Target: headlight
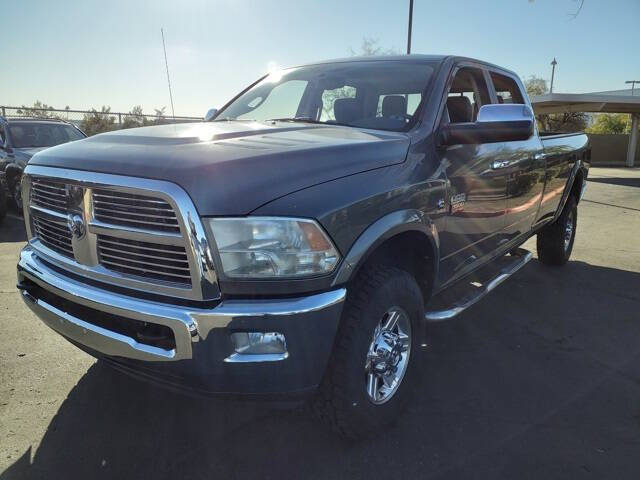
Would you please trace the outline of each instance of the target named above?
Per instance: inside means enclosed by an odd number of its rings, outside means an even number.
[[[246,218],[219,218],[209,219],[210,224],[222,263],[224,273],[230,277],[260,278],[301,277],[325,274],[331,272],[339,262],[339,255],[328,237],[315,221],[303,219],[270,217],[248,217]]]

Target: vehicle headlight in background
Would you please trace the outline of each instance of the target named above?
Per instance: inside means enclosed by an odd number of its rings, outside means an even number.
[[[306,219],[270,217],[248,217],[246,218],[214,218],[209,220],[225,274],[230,277],[259,278],[302,277],[331,273],[341,258],[331,241],[315,221]]]

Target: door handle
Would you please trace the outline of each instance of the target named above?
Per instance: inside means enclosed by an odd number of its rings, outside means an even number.
[[[506,160],[504,161],[493,161],[490,165],[491,169],[495,170],[505,168],[509,166],[511,162]]]

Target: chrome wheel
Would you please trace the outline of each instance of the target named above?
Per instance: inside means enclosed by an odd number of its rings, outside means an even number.
[[[571,241],[573,235],[574,227],[574,223],[573,212],[570,212],[567,217],[565,225],[564,236],[563,238],[564,242],[564,248],[565,252],[568,251]]]
[[[370,344],[365,365],[366,377],[365,388],[370,401],[376,404],[382,404],[389,400],[396,392],[407,370],[411,348],[411,325],[409,316],[401,307],[393,306],[383,316],[374,331],[371,344]]]

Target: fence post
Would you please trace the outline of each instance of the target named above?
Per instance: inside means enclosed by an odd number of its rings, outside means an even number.
[[[118,113],[118,122],[120,129],[122,124],[121,114],[122,113]]]
[[[2,110],[2,116],[5,117],[6,115],[5,111],[5,107],[3,105]]]

